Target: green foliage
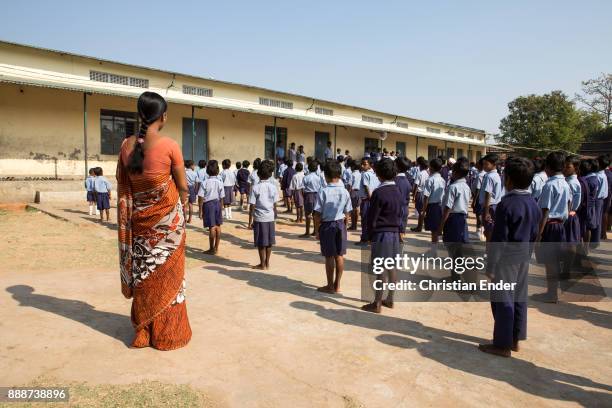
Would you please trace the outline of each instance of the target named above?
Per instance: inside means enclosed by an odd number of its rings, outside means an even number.
[[[577,152],[588,131],[593,125],[593,116],[577,109],[572,101],[562,91],[554,91],[549,94],[520,96],[508,104],[509,115],[502,119],[500,126],[501,134],[500,141],[510,145],[530,148],[536,150],[526,150],[521,152],[530,156],[541,155],[548,151],[555,150],[561,150],[569,152]]]

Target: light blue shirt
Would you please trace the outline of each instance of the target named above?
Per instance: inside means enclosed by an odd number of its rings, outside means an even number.
[[[257,170],[253,170],[250,174],[248,180],[249,184],[251,184],[251,186],[258,184],[260,181],[259,177],[257,173]]]
[[[417,191],[419,192],[423,192],[423,188],[425,183],[429,177],[429,173],[427,169],[423,169],[425,170],[419,170],[415,178],[414,183],[417,187]]]
[[[112,186],[111,184],[106,177],[102,176],[96,176],[94,180],[94,188],[96,192],[101,193],[106,193],[112,190]]]
[[[358,190],[360,189],[361,179],[361,172],[358,170],[356,170],[352,172],[351,179],[351,189],[354,190]]]
[[[479,190],[481,188],[484,177],[486,173],[485,171],[480,171],[478,174],[477,180],[476,183],[476,189],[478,189]]]
[[[321,214],[321,222],[327,222],[344,219],[346,213],[352,212],[352,208],[350,196],[348,192],[341,181],[334,183],[330,183],[324,188],[319,191],[314,208],[315,211]]]
[[[531,184],[529,190],[531,192],[534,199],[538,200],[542,192],[543,187],[546,182],[548,178],[547,174],[543,170],[542,172],[536,173],[533,177],[532,183]]]
[[[381,184],[373,169],[369,169],[369,170],[361,174],[360,191],[360,197],[369,199],[369,194],[371,195],[376,188]],[[367,191],[365,190],[367,186]]]
[[[297,162],[301,163],[305,163],[306,159],[306,157],[305,153],[301,152],[298,152],[297,155]]]
[[[187,168],[186,171],[186,178],[188,186],[194,186],[197,181],[197,175],[196,171],[190,168]]]
[[[333,152],[331,148],[327,147],[325,148],[324,154],[326,159],[333,159]]]
[[[566,220],[568,217],[568,202],[571,201],[571,196],[570,187],[561,173],[548,178],[542,189],[542,192],[538,201],[539,208],[545,208],[549,210],[548,217],[550,219],[557,219]]]
[[[87,176],[87,177],[84,183],[86,190],[87,191],[89,192],[94,191],[95,177],[93,176]]]
[[[222,169],[220,176],[223,182],[223,186],[225,187],[234,186],[236,182],[236,177],[235,172],[229,169],[224,169],[223,171]]]
[[[342,174],[342,180],[344,184],[351,184],[352,178],[352,172],[350,168],[345,168]]]
[[[597,173],[598,183],[599,181],[599,186],[597,195],[597,199],[603,199],[607,198],[608,194],[608,182],[607,177],[605,173],[605,170],[599,170]]]
[[[565,179],[568,184],[570,188],[571,196],[571,211],[576,211],[581,203],[581,186],[576,174],[569,176]]]
[[[414,182],[415,179],[416,181],[416,178],[419,172],[419,168],[418,166],[414,166],[409,169],[408,173]]]
[[[304,185],[303,181],[305,176],[304,175],[303,171],[301,171],[295,173],[290,182],[290,188],[291,192],[299,190],[304,189]]]
[[[471,190],[465,178],[460,178],[449,185],[443,201],[444,206],[450,209],[450,213],[459,213],[468,214],[469,203],[471,195]]]
[[[207,173],[206,172],[206,168],[198,168],[197,172],[196,170],[197,176],[196,180],[198,183],[202,183],[209,177]]]
[[[278,171],[278,176],[281,178],[284,172],[288,167],[285,163],[281,163],[279,166]]]
[[[198,196],[202,197],[204,202],[221,199],[225,197],[225,192],[223,186],[223,182],[219,176],[213,176],[206,179],[199,187]]]
[[[321,177],[315,173],[310,173],[305,176],[303,180],[304,190],[305,193],[312,193],[319,192],[322,186],[321,179]]]
[[[428,198],[428,204],[439,203],[442,201],[443,196],[446,185],[445,181],[440,174],[436,172],[427,179],[424,184],[423,189],[423,195]]]
[[[259,222],[274,222],[274,205],[279,198],[277,187],[270,179],[262,180],[253,185],[249,198],[249,204],[254,205],[254,221]]]
[[[285,151],[283,147],[277,147],[276,150],[276,155],[277,159],[283,159],[285,155]]]
[[[501,179],[496,169],[486,172],[482,181],[482,185],[479,192],[479,203],[484,209],[485,201],[485,193],[489,192],[490,196],[490,205],[497,205],[501,200],[503,191],[502,186]]]

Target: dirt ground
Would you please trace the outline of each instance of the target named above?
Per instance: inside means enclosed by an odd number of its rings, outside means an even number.
[[[211,406],[267,407],[492,406],[508,407],[525,406],[612,406],[612,304],[608,301],[585,303],[529,304],[529,338],[510,360],[479,353],[476,346],[492,337],[492,318],[489,303],[402,303],[378,316],[360,310],[360,249],[349,243],[342,295],[326,295],[313,290],[324,283],[323,261],[315,240],[297,238],[303,229],[284,217],[277,224],[277,241],[270,270],[263,272],[249,269],[258,260],[242,213],[234,211],[234,220],[225,223],[219,256],[203,255],[209,242],[197,218],[188,229],[187,250],[188,311],[194,337],[188,347],[170,352],[127,348],[133,334],[129,318],[130,303],[120,293],[115,224],[101,225],[86,214],[86,206],[54,204],[43,209],[55,217],[36,211],[0,211],[0,367],[0,386],[24,385],[42,377],[53,378],[55,383],[76,383],[91,387],[157,382],[193,386]],[[611,265],[612,254],[603,254]],[[412,234],[426,240],[426,234]]]

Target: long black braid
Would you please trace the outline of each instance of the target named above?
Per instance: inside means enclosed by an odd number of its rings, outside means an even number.
[[[132,153],[127,167],[130,172],[140,174],[143,172],[143,166],[144,156],[143,143],[149,126],[163,115],[167,109],[167,103],[162,96],[156,93],[147,91],[141,94],[137,103],[140,122],[140,126],[136,144]]]

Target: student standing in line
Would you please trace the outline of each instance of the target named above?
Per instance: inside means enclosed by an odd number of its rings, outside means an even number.
[[[599,171],[597,173],[598,184],[597,199],[597,203],[598,223],[599,227],[595,238],[590,240],[598,245],[603,235],[604,236],[607,229],[607,220],[605,216],[609,209],[605,207],[608,203],[608,179],[606,172],[610,164],[609,156],[605,155],[601,155],[597,157]]]
[[[497,166],[498,156],[495,154],[487,154],[483,159],[483,169],[486,173],[483,179],[481,187],[479,191],[479,204],[482,209],[482,222],[484,230],[484,234],[487,241],[489,240],[492,232],[496,206],[500,202],[502,195],[502,188],[501,179],[497,170]]]
[[[249,221],[254,220],[248,227],[254,231],[254,244],[258,251],[260,263],[252,268],[256,269],[265,270],[269,269],[272,246],[275,245],[275,231],[276,203],[279,198],[277,187],[271,178],[274,170],[274,163],[269,160],[264,160],[259,166],[258,171],[259,183],[253,185],[249,198],[250,210]]]
[[[571,270],[575,259],[577,246],[581,243],[581,239],[582,235],[579,214],[580,210],[583,205],[582,198],[583,197],[581,184],[578,179],[577,173],[581,159],[575,156],[568,156],[565,161],[565,165],[563,173],[566,181],[570,189],[571,197],[571,205],[569,209],[568,217],[564,223],[564,227],[568,245],[566,255],[563,261],[563,270],[561,276],[562,279],[569,279]]]
[[[492,250],[487,260],[487,273],[493,283],[504,282],[516,283],[514,290],[492,292],[491,304],[494,320],[493,340],[491,344],[479,344],[479,351],[503,357],[510,357],[512,352],[519,352],[519,341],[527,339],[527,286],[529,263],[532,252],[532,243],[536,241],[542,212],[528,190],[534,174],[532,161],[521,157],[507,159],[505,170],[505,188],[507,193],[501,200],[495,212],[495,219],[491,236]]]
[[[608,165],[605,172],[608,188],[608,195],[604,202],[604,215],[602,220],[601,235],[601,239],[604,240],[608,239],[607,234],[608,231],[611,231],[612,225],[612,215],[611,217],[612,209],[612,176],[611,157],[608,153],[607,158]]]
[[[400,210],[400,237],[403,241],[406,231],[410,197],[412,190],[412,186],[406,174],[410,164],[408,159],[401,157],[394,160],[398,171],[395,182],[400,192],[401,201]]]
[[[310,231],[310,227],[316,202],[317,196],[322,187],[320,176],[316,174],[317,162],[311,160],[308,164],[308,174],[305,175],[303,179],[304,193],[304,210],[306,218],[305,234],[304,234],[299,237],[305,238],[315,234],[315,229],[313,228],[312,234]]]
[[[422,230],[424,217],[423,196],[423,188],[426,181],[429,177],[428,164],[423,156],[419,156],[417,159],[418,172],[415,179],[413,189],[413,200],[415,204],[415,210],[417,214],[418,218],[417,226],[410,229],[415,232],[421,232]]]
[[[208,177],[207,170],[207,164],[206,160],[199,160],[198,165],[198,169],[196,169],[197,176],[196,183],[196,191],[199,191],[201,186],[205,181]],[[203,204],[202,199],[198,194],[198,215],[201,220],[203,218],[202,211],[202,206]]]
[[[363,158],[361,162],[362,174],[360,186],[361,209],[360,207],[362,230],[360,240],[356,245],[366,245],[368,242],[368,238],[369,234],[367,230],[368,226],[367,215],[368,217],[369,201],[371,196],[380,183],[380,182],[373,169],[369,158]]]
[[[93,170],[95,170],[94,188],[96,197],[97,204],[97,208],[100,213],[100,222],[103,222],[103,215],[106,214],[106,222],[109,222],[109,215],[111,194],[112,186],[106,177],[103,176],[103,170],[101,167],[97,167]]]
[[[237,178],[239,170],[242,168],[242,163],[238,160],[235,164],[235,169],[233,172],[234,174],[235,184],[233,188],[233,195],[234,193],[233,202],[238,204],[240,195],[239,191]]]
[[[289,158],[293,163],[297,163],[297,155],[296,146],[294,142],[293,141],[290,145],[290,147],[288,153]]]
[[[566,232],[564,224],[568,217],[572,196],[569,185],[565,180],[563,173],[565,165],[565,155],[560,152],[551,152],[545,159],[545,170],[548,176],[538,200],[538,204],[542,211],[542,216],[539,228],[539,241],[543,243],[537,252],[538,260],[545,264],[547,283],[547,291],[543,298],[544,301],[556,303],[558,298],[558,284],[562,269],[561,264],[564,254],[560,249],[561,244],[567,242]],[[557,246],[551,243],[559,243]]]
[[[208,177],[200,186],[198,196],[202,198],[203,205],[202,207],[204,227],[209,229],[209,239],[210,249],[205,253],[213,255],[217,254],[221,236],[221,226],[223,222],[223,218],[221,212],[221,201],[225,196],[225,190],[222,181],[219,176],[219,168],[217,160],[210,160],[207,165],[207,173]]]
[[[222,162],[223,169],[220,176],[222,181],[225,195],[223,199],[224,217],[226,219],[232,219],[232,208],[233,190],[236,184],[236,180],[234,172],[230,169],[231,165],[231,161],[228,159],[224,159]]]
[[[378,258],[393,258],[400,253],[400,205],[401,201],[400,192],[394,181],[397,174],[397,170],[393,160],[389,159],[382,159],[375,164],[375,171],[380,184],[372,193],[370,205],[366,219],[368,224],[367,229],[368,235],[367,239],[372,243],[371,258],[371,265]],[[362,306],[362,310],[377,313],[381,313],[381,305],[392,309],[394,305],[394,290],[388,290],[387,296],[383,301],[384,289],[375,291],[375,298],[373,302]],[[386,269],[377,277],[383,283],[396,283],[396,269]]]
[[[600,219],[598,217],[597,199],[599,186],[599,182],[597,177],[598,167],[598,162],[593,159],[585,159],[581,164],[580,168],[581,176],[583,176],[584,186],[586,191],[585,228],[585,233],[583,238],[585,255],[589,253],[590,248],[595,246],[598,241],[593,241],[593,235],[599,232]]]
[[[327,185],[317,193],[317,198],[314,209],[314,227],[317,237],[320,241],[321,254],[325,257],[325,265],[327,284],[316,290],[328,293],[338,293],[340,289],[340,282],[344,268],[344,255],[346,254],[347,240],[346,218],[352,209],[350,196],[340,179],[341,173],[340,165],[335,161],[328,161],[324,166],[324,173]]]
[[[303,166],[301,163],[297,163],[295,167],[295,173],[290,182],[289,188],[296,210],[296,218],[295,222],[300,223],[304,221],[304,195],[303,197],[304,189],[304,177]]]
[[[187,209],[183,209],[188,212],[188,216],[186,220],[187,224],[191,222],[193,209],[192,205],[197,203],[197,192],[196,188],[197,180],[197,174],[195,170],[195,164],[193,160],[185,160],[184,164],[186,173],[186,179],[188,187],[189,192]]]
[[[441,203],[445,190],[446,182],[441,175],[439,171],[443,168],[441,159],[434,159],[429,162],[430,175],[423,187],[423,206],[425,214],[424,219],[425,230],[431,232],[431,243],[438,243],[438,232],[442,216],[442,210]]]
[[[478,160],[476,166],[477,172],[474,179],[473,186],[473,190],[472,209],[476,219],[476,231],[479,241],[485,241],[484,230],[482,222],[482,208],[480,205],[480,191],[484,177],[486,173],[483,168],[483,160],[482,158]]]
[[[240,202],[239,200],[240,207],[243,211],[248,209],[248,198],[250,183],[249,185],[250,173],[248,167],[250,166],[250,162],[248,160],[244,160],[241,167],[238,171],[236,177],[236,181],[238,188],[238,192],[240,196]]]
[[[292,213],[293,208],[293,200],[291,196],[290,184],[292,179],[296,172],[293,166],[293,162],[291,160],[287,160],[286,164],[288,168],[285,170],[281,179],[281,189],[283,193],[283,198],[286,209],[285,213]]]
[[[351,187],[352,171],[352,160],[348,159],[345,158],[345,164],[342,173],[341,180],[342,180],[345,187],[350,194]]]
[[[542,192],[543,187],[546,182],[548,178],[545,169],[545,163],[544,159],[537,157],[533,161],[535,172],[532,182],[530,186],[530,191],[537,202]]]
[[[301,145],[298,147],[297,158],[297,162],[302,163],[302,164],[306,163],[306,154],[305,154],[303,145]]]
[[[86,191],[86,198],[88,203],[89,211],[89,215],[99,215],[99,211],[97,210],[95,192],[94,184],[95,182],[95,173],[94,168],[90,168],[88,173],[89,173],[84,183]]]
[[[357,161],[353,160],[351,162],[351,179],[350,190],[351,204],[353,209],[351,213],[351,225],[349,230],[357,230],[358,220],[359,222],[360,209],[361,201],[360,194],[361,176],[360,165]]]

